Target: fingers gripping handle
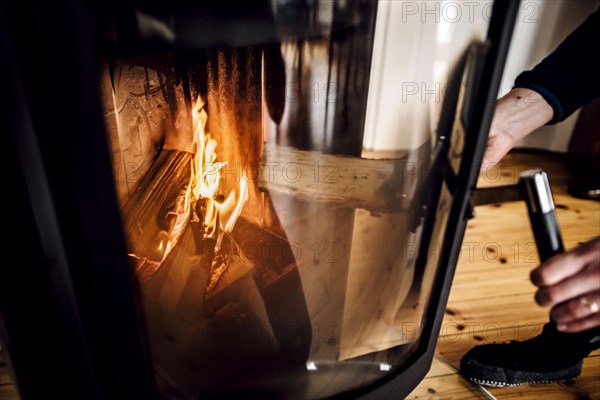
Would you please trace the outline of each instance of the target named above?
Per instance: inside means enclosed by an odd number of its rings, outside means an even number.
[[[547,175],[544,171],[538,170],[531,170],[525,172],[520,175],[519,184],[522,195],[526,202],[528,210],[531,225],[537,245],[539,255],[542,262],[554,255],[564,251],[562,239],[559,226],[556,217],[554,203]]]

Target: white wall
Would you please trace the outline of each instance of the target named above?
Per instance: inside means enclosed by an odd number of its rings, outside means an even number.
[[[492,1],[446,0],[434,1],[379,0],[365,131],[364,147],[369,150],[395,150],[412,149],[425,142],[437,124],[437,118],[444,91],[445,79],[448,69],[473,39],[483,40],[486,36]],[[600,4],[600,0],[522,0],[499,96],[509,91],[516,76],[522,71],[531,68],[553,49]],[[565,151],[576,119],[575,115],[562,123],[551,127],[544,127],[521,142],[522,146],[545,148],[556,151]]]

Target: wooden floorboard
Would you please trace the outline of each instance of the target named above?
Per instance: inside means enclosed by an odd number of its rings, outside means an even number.
[[[486,398],[480,390],[474,385],[457,374],[447,375],[435,377],[427,377],[405,398],[410,400],[423,399],[484,399]]]
[[[5,365],[1,365],[0,363],[0,386],[12,383],[12,380],[9,373],[8,369]]]
[[[449,362],[438,355],[435,355],[432,363],[431,368],[427,376],[429,378],[456,374],[457,370],[454,366],[452,366]]]
[[[14,385],[10,384],[6,385],[0,385],[0,399],[5,400],[17,400],[20,398],[16,389]]]
[[[462,356],[472,347],[479,344],[525,339],[537,335],[548,318],[547,310],[539,307],[533,301],[534,286],[529,282],[529,273],[539,262],[524,203],[514,202],[476,207],[476,217],[469,221],[436,351],[437,357],[430,372],[417,388],[409,395],[408,399],[475,399],[486,398],[509,399],[600,399],[600,350],[593,352],[584,362],[582,375],[573,381],[546,385],[530,385],[513,388],[487,388],[487,396],[456,372]],[[539,166],[548,173],[555,200],[557,217],[561,228],[565,248],[570,249],[600,234],[600,203],[571,197],[567,191],[569,177],[561,155],[534,154],[519,152],[509,154],[501,165],[499,179],[480,179],[478,186],[485,187],[516,182],[520,172]],[[439,359],[446,367],[445,371],[441,369]]]
[[[19,396],[16,388],[14,384],[6,363],[5,361],[3,352],[0,349],[0,400],[19,400]]]

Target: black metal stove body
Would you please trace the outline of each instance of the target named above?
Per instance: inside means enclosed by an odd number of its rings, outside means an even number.
[[[284,398],[400,398],[409,393],[429,370],[469,212],[469,202],[476,180],[519,2],[511,1],[495,3],[486,43],[471,46],[454,69],[449,84],[436,137],[420,155],[429,167],[422,180],[410,187],[391,178],[396,192],[411,192],[410,199],[383,206],[407,211],[406,232],[417,236],[415,258],[408,267],[415,272],[396,317],[419,302],[418,335],[372,351],[343,347],[351,330],[341,315],[349,304],[328,302],[337,311],[334,332],[319,342],[315,327],[324,325],[314,304],[320,293],[307,289],[315,278],[287,243],[286,247],[296,259],[278,259],[279,267],[262,268],[257,264],[231,287],[203,297],[200,292],[203,316],[198,322],[195,306],[167,299],[158,306],[152,301],[166,292],[153,281],[178,275],[176,262],[162,264],[147,280],[132,277],[132,235],[127,215],[142,219],[132,198],[153,183],[151,173],[164,165],[188,165],[178,143],[169,142],[168,132],[192,109],[197,97],[206,101],[210,132],[250,130],[274,145],[329,155],[360,156],[376,5],[369,1],[315,3],[301,2],[262,2],[233,9],[229,4],[192,5],[176,2],[167,6],[63,3],[45,4],[10,4],[1,6],[2,52],[8,56],[1,69],[6,81],[2,127],[9,135],[9,175],[17,178],[11,208],[22,220],[13,235],[31,248],[13,265],[3,267],[0,296],[3,337],[22,398],[42,398],[50,389],[57,398],[186,398],[235,396]],[[134,96],[147,106],[152,95],[162,94],[169,114],[161,128],[166,137],[154,137],[155,125],[133,122],[136,134],[147,128],[147,143],[133,183],[127,187],[127,162],[122,163],[125,178],[121,186],[115,166],[115,141],[106,117],[106,99],[112,96],[116,111],[131,106]],[[294,228],[294,215],[318,214],[315,223],[331,220],[336,243],[344,243],[352,232],[355,212],[348,207],[323,208],[273,192],[255,196],[276,217],[277,225],[257,232],[258,223],[246,212],[231,233],[231,242],[242,243],[243,233],[264,241],[302,237]],[[238,344],[248,339],[247,327],[264,326],[264,319],[239,320],[257,311],[246,306],[257,298],[268,321],[268,334],[252,332],[253,344]],[[137,67],[156,75],[138,92],[129,90],[125,76]],[[247,153],[243,146],[222,136],[223,156],[233,160]],[[192,347],[182,347],[181,330],[187,324],[202,326]],[[133,247],[148,261],[163,255],[144,248],[146,241]],[[313,106],[317,90],[336,101]],[[236,320],[227,320],[230,296],[236,299]],[[166,304],[174,304],[179,319],[167,319]],[[203,377],[186,379],[172,372],[180,369]],[[54,359],[62,359],[64,371],[47,367]],[[439,257],[431,257],[430,244],[440,243]],[[222,326],[229,327],[222,343],[209,342],[223,333]],[[311,86],[316,75],[325,77],[325,85]],[[236,117],[215,117],[227,113],[232,103]],[[117,119],[117,133],[129,121]],[[238,289],[253,298],[239,300]],[[248,353],[250,348],[260,348],[259,355]],[[231,192],[233,184],[222,183]]]

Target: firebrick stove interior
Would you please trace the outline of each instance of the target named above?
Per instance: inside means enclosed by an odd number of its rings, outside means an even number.
[[[82,45],[95,58],[94,68],[82,69],[100,90],[100,103],[83,104],[83,119],[102,114],[104,135],[80,146],[95,150],[91,154],[77,153],[74,163],[94,163],[112,174],[108,199],[94,208],[112,207],[120,213],[98,213],[106,218],[82,217],[76,228],[84,232],[97,229],[99,244],[112,240],[121,243],[88,272],[76,272],[74,250],[93,258],[92,243],[71,251],[76,242],[65,239],[64,277],[47,278],[52,288],[63,278],[74,284],[72,299],[57,301],[58,314],[65,314],[64,301],[79,305],[68,312],[68,329],[86,353],[71,360],[73,367],[84,361],[88,367],[79,371],[89,379],[76,385],[76,393],[136,393],[147,375],[150,390],[164,398],[189,399],[237,396],[248,398],[327,398],[407,394],[428,371],[469,209],[468,200],[474,185],[491,116],[491,105],[505,58],[516,7],[511,1],[495,6],[487,43],[471,45],[452,72],[436,134],[422,145],[396,152],[392,158],[363,153],[363,138],[377,2],[367,0],[322,2],[282,1],[242,5],[220,4],[107,4],[90,6],[85,13],[92,38]],[[72,146],[50,151],[38,126],[56,110],[41,112],[35,106],[40,100],[19,79],[31,73],[17,50],[12,71],[17,111],[10,127],[20,159],[37,159],[31,143],[39,142],[44,172],[24,170],[24,181],[46,175],[60,215],[67,209],[56,192],[68,185],[71,203],[87,196],[94,177],[80,175],[61,181],[60,168],[44,167]],[[124,367],[107,373],[105,369],[126,359],[123,365],[144,365],[128,383]],[[8,349],[19,378],[19,354],[28,355],[17,339]],[[21,328],[5,316],[7,339]],[[23,134],[23,121],[33,120],[33,131]],[[66,95],[48,94],[52,106]],[[77,314],[92,309],[98,319]],[[63,135],[92,135],[96,132],[68,132]],[[70,227],[59,224],[59,238]],[[40,188],[28,189],[29,199]],[[3,35],[11,40],[11,26]],[[106,147],[108,154],[94,159]],[[79,62],[75,55],[64,62]]]

